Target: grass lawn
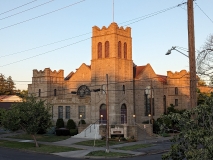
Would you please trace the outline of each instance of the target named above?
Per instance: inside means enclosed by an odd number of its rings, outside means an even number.
[[[105,151],[95,151],[91,152],[85,156],[93,156],[108,157],[118,157],[127,156],[131,156],[132,154],[125,153],[113,152],[106,153]]]
[[[47,145],[39,144],[40,147],[36,148],[34,143],[21,142],[7,141],[0,140],[0,147],[4,147],[16,149],[31,151],[43,153],[48,153],[65,152],[70,151],[81,150],[79,149],[70,147],[58,146]]]
[[[114,149],[125,150],[134,150],[138,149],[145,148],[153,146],[152,144],[137,144],[135,145],[127,146],[116,148]]]
[[[87,140],[89,141],[84,141],[76,143],[74,144],[81,145],[90,146],[94,146],[94,140]],[[106,146],[106,141],[104,140],[95,140],[95,146],[97,147],[101,147]],[[125,143],[127,142],[119,141],[121,142],[115,141],[109,141],[109,145],[115,145]]]
[[[36,135],[36,139],[37,141],[50,142],[54,142],[64,140],[70,138],[70,136],[64,136],[48,135]],[[33,140],[32,136],[27,134],[21,134],[19,135],[18,135],[7,137],[8,138],[20,139],[29,140]]]

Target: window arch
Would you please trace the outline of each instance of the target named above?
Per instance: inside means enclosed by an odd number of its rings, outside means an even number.
[[[54,96],[58,95],[57,94],[57,90],[55,88],[54,90]]]
[[[100,41],[98,44],[98,58],[102,58],[102,43]]]
[[[178,95],[178,87],[175,87],[175,95]]]
[[[121,58],[121,41],[119,41],[118,44],[118,58]]]
[[[38,97],[41,97],[41,89],[39,89],[38,93]]]
[[[126,104],[122,104],[121,107],[121,124],[123,124],[127,123],[127,109]]]
[[[109,58],[109,41],[106,41],[105,44],[105,58]]]
[[[127,43],[125,41],[124,46],[124,59],[127,59]]]
[[[85,85],[83,85],[79,87],[77,91],[77,95],[80,95],[78,96],[83,97],[87,95],[90,95],[90,89]]]

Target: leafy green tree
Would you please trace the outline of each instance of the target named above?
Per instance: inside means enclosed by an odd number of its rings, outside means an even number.
[[[186,110],[183,114],[177,113],[171,113],[167,115],[163,115],[161,119],[168,118],[169,118],[177,122],[178,127],[182,129],[181,130],[179,134],[175,136],[172,140],[173,143],[171,147],[170,151],[162,156],[162,159],[166,160],[171,159],[187,159],[198,160],[196,159],[208,160],[213,159],[213,142],[212,144],[213,138],[213,93],[208,97],[206,97],[205,102],[196,107],[191,110]],[[163,126],[162,124],[161,129],[164,129]]]
[[[0,95],[14,95],[15,93],[15,83],[13,81],[11,76],[7,77],[9,78],[4,78],[6,77],[2,74],[0,74]]]
[[[0,127],[2,124],[2,118],[5,112],[5,109],[1,108],[0,109]]]
[[[16,93],[16,95],[23,99],[27,99],[25,98],[28,97],[28,90],[24,90],[20,91],[22,90],[17,90]]]
[[[12,106],[11,110],[6,111],[2,118],[2,123],[4,127],[5,128],[13,131],[21,129],[25,131],[25,132],[33,137],[36,147],[39,147],[35,136],[39,130],[43,129],[45,130],[51,126],[51,116],[49,112],[50,108],[50,105],[45,103],[45,101],[36,98],[31,95],[32,96],[27,97],[26,100],[21,103],[17,103]]]

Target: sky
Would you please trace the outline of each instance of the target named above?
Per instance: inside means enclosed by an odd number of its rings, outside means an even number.
[[[91,47],[92,27],[97,26],[101,28],[104,26],[108,27],[114,20],[119,26],[131,27],[132,31],[132,51],[134,63],[139,66],[149,63],[157,74],[167,75],[167,71],[178,72],[184,69],[189,71],[189,59],[176,51],[173,51],[171,55],[167,56],[164,54],[173,46],[178,46],[180,51],[187,54],[188,42],[187,15],[187,11],[186,0],[114,0],[114,13],[113,10],[113,0],[17,0],[0,0],[0,73],[6,77],[11,76],[15,83],[17,89],[27,89],[27,84],[31,84],[33,69],[42,70],[49,68],[57,71],[63,68],[65,78],[71,71],[75,71],[83,63],[90,65],[91,57]],[[194,5],[195,46],[197,51],[203,46],[206,39],[210,34],[213,34],[213,0],[195,0]]]

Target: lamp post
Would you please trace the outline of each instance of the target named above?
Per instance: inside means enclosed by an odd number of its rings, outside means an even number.
[[[80,118],[80,127],[81,125],[82,121],[81,123],[82,117],[81,113],[79,116]]]
[[[136,115],[134,113],[133,117],[134,121],[134,126],[136,123],[135,119]]]
[[[151,114],[147,115],[149,116],[149,125],[150,123],[150,118]]]
[[[102,126],[102,121],[103,115],[100,115],[101,119],[101,124]]]

